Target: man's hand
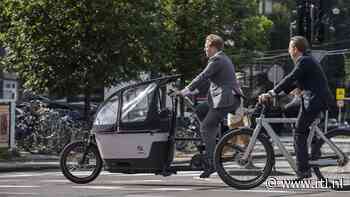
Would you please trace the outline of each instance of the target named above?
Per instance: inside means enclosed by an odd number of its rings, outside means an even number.
[[[270,94],[266,93],[259,95],[258,100],[259,103],[265,103],[272,99],[272,96]]]
[[[289,93],[290,94],[296,96],[301,96],[302,94],[302,90],[298,88],[295,88],[294,90]]]
[[[181,90],[175,89],[171,90],[174,91],[169,95],[172,96],[184,96],[191,95],[191,91],[187,88],[185,88]]]
[[[188,96],[186,95],[191,95],[191,91],[186,87],[180,91],[179,90],[179,94],[177,95]]]
[[[177,96],[181,96],[182,94],[180,93],[182,92],[177,89],[172,89],[169,95],[169,96],[173,97]]]

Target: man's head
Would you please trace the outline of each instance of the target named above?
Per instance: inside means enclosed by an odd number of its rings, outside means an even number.
[[[309,44],[307,40],[304,37],[300,36],[295,36],[290,39],[289,47],[288,51],[290,55],[294,62],[299,56],[300,56],[307,52],[308,47],[309,49]]]
[[[219,36],[214,34],[211,34],[206,37],[205,47],[204,49],[207,57],[211,57],[217,52],[223,49],[224,47],[224,43],[223,39]]]

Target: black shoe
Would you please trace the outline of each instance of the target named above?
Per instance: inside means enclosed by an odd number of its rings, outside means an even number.
[[[215,172],[215,169],[213,168],[209,168],[211,169],[206,169],[202,172],[204,173],[201,173],[199,177],[202,178],[209,178],[211,174]]]
[[[307,178],[311,178],[312,177],[311,170],[309,170],[305,172],[301,172],[297,173],[297,178],[293,179],[293,181],[300,181]]]
[[[258,169],[258,167],[254,165],[252,161],[250,159],[248,162],[244,167],[246,169]]]

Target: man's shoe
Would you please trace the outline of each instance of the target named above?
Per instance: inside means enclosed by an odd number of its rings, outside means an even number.
[[[305,172],[301,172],[297,173],[297,178],[293,179],[293,181],[300,181],[304,179],[312,177],[311,170],[309,170]]]
[[[246,169],[258,169],[258,167],[254,165],[252,161],[250,159],[248,162],[244,167]]]
[[[206,169],[201,173],[199,177],[202,178],[209,178],[211,174],[215,172],[215,169],[211,168],[212,169]]]

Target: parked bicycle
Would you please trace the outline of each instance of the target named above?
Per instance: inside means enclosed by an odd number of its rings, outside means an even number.
[[[75,140],[83,139],[86,134],[83,122],[74,118],[74,114],[71,110],[57,109],[49,109],[45,104],[35,99],[34,101],[22,103],[17,109],[16,118],[16,139],[17,147],[31,153],[52,154],[58,154],[63,148],[67,144]]]

